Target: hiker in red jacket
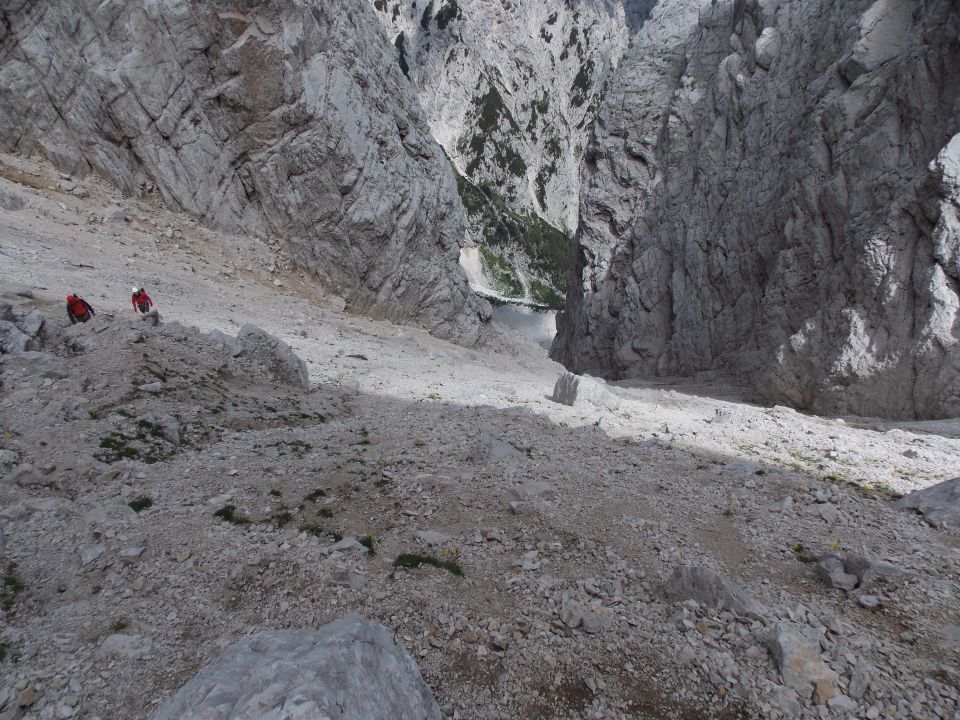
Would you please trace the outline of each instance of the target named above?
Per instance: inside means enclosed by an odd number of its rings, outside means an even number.
[[[141,320],[148,321],[155,325],[159,322],[159,316],[152,300],[144,288],[133,286],[131,301],[135,315],[139,315]]]
[[[74,293],[68,295],[66,299],[68,316],[72,324],[81,323],[85,323],[96,314],[92,306],[86,301]]]
[[[153,305],[153,301],[147,293],[144,288],[139,288],[135,286],[132,289],[132,295],[131,300],[133,307],[135,313],[146,314]]]

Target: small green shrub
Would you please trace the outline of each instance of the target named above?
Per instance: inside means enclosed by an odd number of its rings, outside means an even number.
[[[271,518],[271,521],[275,527],[279,529],[283,527],[291,521],[293,517],[292,513],[285,510],[276,512]]]
[[[373,536],[369,534],[359,539],[360,544],[364,545],[367,549],[370,556],[375,555],[374,541]]]
[[[796,543],[792,548],[798,561],[808,564],[812,564],[817,562],[817,556],[812,553],[801,543]]]
[[[7,571],[3,577],[3,582],[0,588],[0,606],[5,612],[9,612],[13,607],[17,596],[24,590],[25,586],[22,580],[16,573],[16,564],[11,561],[8,565]]]
[[[324,529],[322,526],[315,524],[304,524],[299,527],[299,531],[308,534],[318,537],[330,537],[336,542],[342,541],[342,536],[338,533]]]
[[[319,498],[327,496],[325,490],[321,489],[316,489],[304,497],[304,501],[316,502]]]
[[[141,496],[127,504],[129,507],[138,513],[152,506],[153,502],[151,498],[147,496]]]
[[[213,513],[214,517],[235,525],[244,525],[249,524],[250,520],[245,516],[237,512],[235,505],[229,504]]]
[[[409,554],[405,553],[398,556],[394,561],[393,566],[414,569],[426,565],[446,570],[454,575],[462,577],[463,571],[459,564],[453,561],[445,561],[434,557],[417,554]]]

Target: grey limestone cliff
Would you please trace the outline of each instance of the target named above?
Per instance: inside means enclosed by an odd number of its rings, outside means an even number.
[[[398,50],[398,60],[424,107],[432,131],[455,165],[468,219],[468,241],[494,249],[525,272],[562,292],[569,262],[570,234],[577,226],[580,164],[585,142],[605,84],[627,46],[630,36],[642,22],[653,0],[522,0],[370,0]]]
[[[629,51],[599,112],[585,158],[579,231],[567,305],[552,353],[572,369],[613,377],[724,372],[752,385],[761,398],[819,412],[927,418],[960,415],[960,135],[960,8],[950,0],[734,0],[660,0]]]
[[[12,0],[0,12],[0,149],[24,153],[40,152],[62,169],[77,174],[96,172],[134,196],[153,186],[168,206],[185,211],[222,230],[277,236],[291,259],[327,287],[346,297],[349,310],[401,322],[418,322],[438,335],[472,343],[480,334],[485,309],[477,305],[456,262],[464,229],[464,216],[453,175],[397,62],[395,52],[369,5],[355,0],[306,0],[251,2],[244,0],[129,2]]]

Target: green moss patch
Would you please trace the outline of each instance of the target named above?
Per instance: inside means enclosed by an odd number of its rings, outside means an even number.
[[[424,565],[430,566],[445,570],[457,576],[462,577],[464,573],[462,569],[458,563],[451,561],[445,561],[434,557],[417,554],[400,554],[394,561],[394,566],[412,569],[418,568]]]

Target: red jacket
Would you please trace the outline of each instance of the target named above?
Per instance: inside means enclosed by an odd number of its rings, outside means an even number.
[[[81,317],[88,312],[92,315],[96,315],[91,305],[78,296],[72,294],[67,296],[67,309],[69,314],[73,317]]]
[[[153,302],[145,290],[142,289],[133,294],[131,299],[134,310],[145,313],[153,306]]]

